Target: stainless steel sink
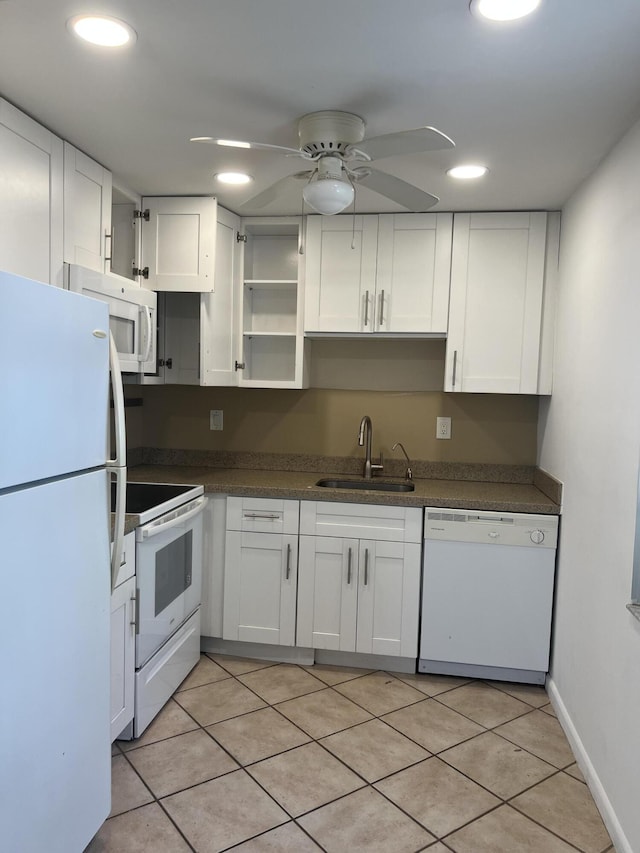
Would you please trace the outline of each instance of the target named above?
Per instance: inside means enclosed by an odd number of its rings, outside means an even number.
[[[327,488],[342,489],[368,490],[394,492],[411,492],[416,488],[412,482],[388,482],[375,479],[368,480],[362,479],[357,480],[326,478],[317,481],[316,486]]]

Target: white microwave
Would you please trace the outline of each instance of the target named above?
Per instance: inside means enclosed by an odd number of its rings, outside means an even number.
[[[145,290],[122,276],[98,272],[71,263],[68,267],[68,288],[73,291],[107,303],[109,307],[109,318],[110,328],[118,353],[122,373],[151,374],[157,373],[156,352],[157,324],[157,295],[154,291]]]

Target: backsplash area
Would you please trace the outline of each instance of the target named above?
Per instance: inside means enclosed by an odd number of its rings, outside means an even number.
[[[139,447],[189,450],[286,454],[305,454],[341,457],[361,457],[363,452],[357,443],[358,426],[363,415],[368,414],[373,421],[373,454],[376,458],[382,450],[386,459],[397,458],[391,449],[396,441],[402,442],[413,460],[521,465],[536,465],[538,398],[533,396],[470,394],[453,395],[438,391],[340,390],[328,388],[312,388],[305,390],[206,388],[187,386],[137,386],[134,394],[143,399],[143,406],[127,412],[130,456]],[[439,441],[435,437],[437,416],[447,416],[452,418],[452,439]],[[211,431],[208,426],[210,409],[223,410],[223,431]]]

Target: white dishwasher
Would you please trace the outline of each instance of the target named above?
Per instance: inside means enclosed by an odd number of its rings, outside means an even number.
[[[433,508],[425,510],[425,525],[420,652],[418,668],[420,672],[445,674],[542,684],[548,669],[558,526],[557,516]]]

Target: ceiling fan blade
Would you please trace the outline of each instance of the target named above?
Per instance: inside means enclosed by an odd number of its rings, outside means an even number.
[[[362,185],[378,193],[403,206],[413,212],[424,212],[437,203],[439,198],[387,173],[367,169],[366,173],[361,176],[356,173],[356,180]]]
[[[299,178],[309,178],[313,172],[309,171],[286,176],[280,179],[261,192],[246,200],[240,207],[260,208],[265,206],[276,200],[288,186],[292,180]]]
[[[373,160],[391,156],[411,154],[455,147],[455,143],[447,136],[434,128],[426,126],[421,128],[383,135],[364,140],[353,147],[364,152]]]
[[[228,147],[244,149],[254,149],[278,151],[284,152],[302,157],[306,157],[305,153],[300,150],[283,146],[262,143],[223,139],[205,136],[207,137],[196,137],[190,138],[190,142],[198,142]]]

